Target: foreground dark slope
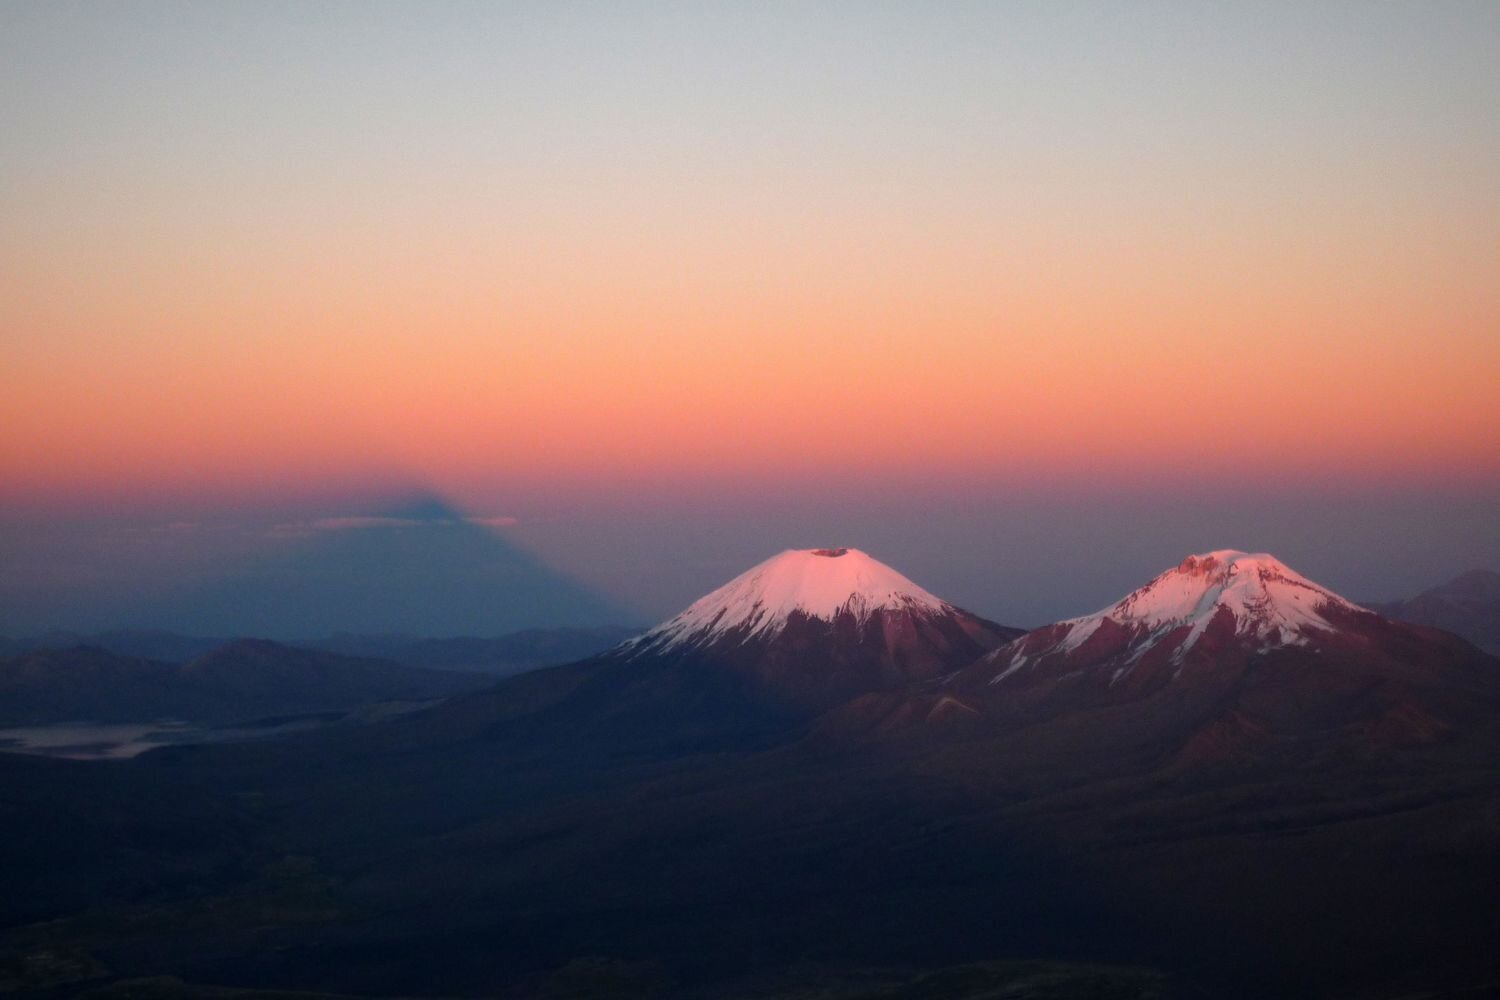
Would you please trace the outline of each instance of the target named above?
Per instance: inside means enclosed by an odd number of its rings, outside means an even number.
[[[1493,882],[1500,853],[1499,743],[1493,730],[1414,750],[1353,752],[1319,735],[1290,737],[1251,760],[1184,767],[1150,730],[1123,716],[934,740],[921,733],[871,747],[829,746],[816,739],[755,753],[621,760],[602,747],[548,767],[482,736],[436,751],[367,749],[288,785],[268,760],[194,764],[183,750],[150,762],[175,789],[202,783],[184,802],[221,795],[249,811],[230,818],[207,810],[240,847],[199,864],[198,889],[223,872],[231,888],[209,892],[228,925],[183,931],[173,909],[146,908],[171,934],[118,931],[83,935],[92,954],[119,974],[169,971],[208,981],[381,993],[491,993],[591,956],[661,965],[680,985],[709,991],[760,971],[801,962],[929,966],[996,956],[1125,961],[1173,970],[1211,995],[1400,996],[1440,984],[1473,985],[1495,975]],[[310,908],[307,886],[268,886],[266,872],[294,858],[310,858],[308,879],[328,880],[331,909]],[[204,818],[188,814],[166,856],[179,860],[204,849]],[[257,915],[268,898],[282,912],[271,921]],[[319,739],[316,753],[343,753]],[[169,896],[185,886],[161,879]],[[239,748],[242,758],[274,748]]]
[[[1027,720],[963,709],[936,711],[948,688],[873,692],[828,714],[790,710],[741,670],[667,658],[623,667],[618,657],[540,672],[396,723],[268,745],[170,749],[114,770],[36,769],[22,782],[7,761],[6,788],[23,788],[31,839],[5,832],[7,857],[45,857],[76,889],[95,873],[119,901],[103,911],[7,935],[12,954],[86,954],[116,977],[170,972],[193,980],[385,995],[552,995],[569,969],[601,967],[662,986],[657,995],[736,996],[771,971],[937,965],[1011,957],[1122,962],[1170,971],[1167,989],[1198,996],[1413,996],[1500,980],[1494,886],[1500,874],[1500,736],[1492,659],[1434,634],[1435,649],[1455,650],[1458,698],[1419,699],[1420,710],[1444,723],[1412,741],[1377,738],[1362,716],[1289,714],[1228,753],[1191,753],[1209,707],[1164,688],[1147,697],[1102,699]],[[28,917],[66,913],[79,902],[39,876]],[[131,820],[124,827],[75,804],[96,792]],[[114,857],[95,858],[90,845],[121,836]],[[71,845],[39,843],[51,826],[70,831]],[[1249,658],[1240,676],[1253,677],[1271,660]],[[1422,691],[1448,691],[1445,668]],[[125,852],[131,879],[111,875]]]

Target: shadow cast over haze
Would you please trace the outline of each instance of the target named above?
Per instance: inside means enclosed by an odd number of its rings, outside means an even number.
[[[264,554],[149,602],[131,617],[137,620],[188,625],[197,633],[308,638],[342,632],[377,634],[492,635],[532,627],[616,624],[635,616],[504,539],[482,519],[472,518],[438,499],[424,498],[367,515],[303,521],[271,527]]]

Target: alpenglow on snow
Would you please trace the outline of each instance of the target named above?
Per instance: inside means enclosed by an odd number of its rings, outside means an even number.
[[[1090,653],[1121,658],[1119,676],[1165,642],[1173,660],[1180,662],[1212,628],[1255,652],[1265,652],[1282,647],[1307,645],[1319,636],[1333,635],[1343,627],[1328,616],[1369,615],[1367,611],[1297,573],[1271,555],[1219,550],[1190,557],[1114,604],[1091,615],[1063,621],[1039,629],[994,651],[987,659],[999,669],[990,683],[997,683],[1056,658],[1068,662]]]
[[[862,621],[878,610],[939,614],[954,614],[958,609],[925,590],[894,569],[854,548],[820,548],[803,550],[787,550],[755,566],[627,645],[665,650],[685,646],[707,645],[728,634],[744,640],[771,639],[782,632],[793,614],[830,621],[845,612]]]

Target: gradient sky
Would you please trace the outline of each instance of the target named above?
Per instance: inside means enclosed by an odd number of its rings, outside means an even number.
[[[142,623],[191,630],[194,620],[150,621],[116,601],[146,577],[176,585],[265,557],[293,525],[372,515],[432,495],[647,620],[786,545],[855,544],[979,610],[1023,625],[1093,609],[1191,550],[1261,547],[1355,598],[1397,596],[1473,566],[1500,566],[1500,11],[1497,3],[1219,4],[729,4],[9,3],[0,6],[0,558],[0,629]]]

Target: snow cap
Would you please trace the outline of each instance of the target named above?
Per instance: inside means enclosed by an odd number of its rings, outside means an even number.
[[[667,645],[700,644],[722,634],[744,632],[743,638],[768,638],[780,633],[793,613],[829,621],[846,612],[862,620],[879,609],[951,610],[951,606],[888,566],[855,548],[821,548],[785,551],[765,561],[703,597],[676,616],[636,639],[632,645],[651,645],[664,640]]]

